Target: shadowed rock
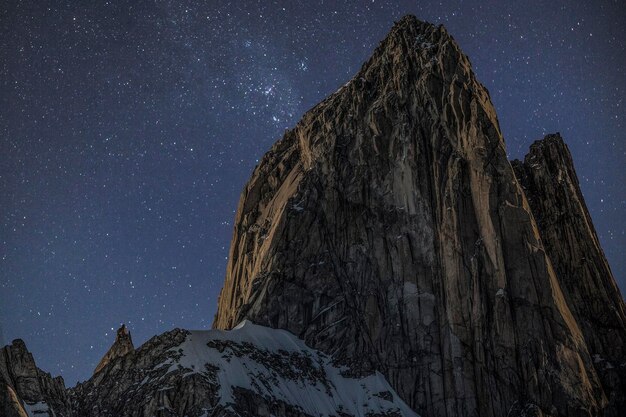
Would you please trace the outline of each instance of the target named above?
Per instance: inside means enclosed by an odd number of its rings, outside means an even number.
[[[518,178],[523,187],[539,229],[543,244],[550,259],[568,304],[581,329],[610,403],[605,415],[618,417],[618,410],[626,410],[626,307],[603,252],[581,192],[570,152],[558,132],[533,143],[523,162],[516,160],[512,163]]]

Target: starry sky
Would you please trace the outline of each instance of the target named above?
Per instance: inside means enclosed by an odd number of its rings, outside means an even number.
[[[626,292],[625,230],[626,206],[625,175],[626,9],[620,1],[371,1],[92,1],[4,0],[0,12],[0,343],[22,337],[42,369],[64,377],[68,386],[87,378],[114,339],[115,329],[122,323],[129,325],[136,345],[170,328],[210,328],[223,279],[239,193],[262,154],[311,107],[349,80],[396,21],[407,13],[446,27],[470,57],[478,77],[491,92],[511,158],[522,157],[532,141],[559,130],[571,149],[584,194],[607,257],[622,291]]]

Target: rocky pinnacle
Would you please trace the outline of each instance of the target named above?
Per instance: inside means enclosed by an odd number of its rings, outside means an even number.
[[[551,261],[567,302],[580,327],[610,403],[606,415],[619,416],[613,411],[626,410],[626,323],[626,307],[601,247],[580,189],[571,155],[561,136],[557,133],[535,142],[523,162],[516,160],[511,162],[526,195],[539,228],[542,242]]]
[[[230,329],[243,319],[292,332],[360,372],[381,371],[401,397],[422,416],[510,416],[523,415],[586,416],[612,412],[613,397],[623,398],[624,394],[601,382],[588,335],[595,327],[580,322],[590,308],[578,307],[563,273],[571,259],[544,245],[537,221],[507,157],[496,114],[486,89],[476,79],[469,61],[446,30],[408,16],[399,21],[352,80],[314,108],[263,157],[243,191],[237,211],[224,286],[220,295],[214,327]],[[609,309],[620,309],[621,298],[612,278],[599,265],[596,287],[604,289]],[[595,250],[592,263],[606,263],[601,251]],[[623,338],[624,328],[618,326],[613,332]]]
[[[135,350],[129,330],[123,324],[117,331],[117,333],[115,341],[94,370],[94,374],[98,373],[102,369],[115,358],[123,356]]]

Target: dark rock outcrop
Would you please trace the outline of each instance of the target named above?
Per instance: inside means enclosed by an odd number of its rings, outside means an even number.
[[[505,152],[505,146],[488,92],[475,78],[467,58],[447,31],[408,16],[398,22],[370,59],[349,83],[304,115],[303,119],[265,154],[245,188],[238,206],[225,283],[220,296],[214,327],[227,330],[246,318],[263,325],[286,329],[361,372],[381,371],[402,398],[423,416],[588,416],[611,412],[612,396],[624,397],[601,384],[588,344],[584,323],[579,325],[575,303],[544,247],[537,224]],[[602,298],[619,309],[618,294],[610,276],[601,283],[613,295]]]
[[[62,377],[53,377],[39,369],[36,365],[32,355],[27,349],[23,341],[18,339],[0,350],[0,415],[4,417],[25,417],[35,415],[43,417],[68,417],[72,416],[69,400]]]
[[[626,307],[603,252],[581,192],[570,152],[559,134],[545,136],[543,140],[534,142],[523,162],[515,160],[512,164],[527,197],[538,226],[543,245],[551,261],[567,302],[582,332],[610,403],[606,415],[619,416],[617,411],[626,409]]]
[[[133,352],[134,348],[131,335],[128,329],[123,324],[117,331],[116,338],[113,344],[101,360],[95,369],[93,374],[96,374],[115,358],[121,357]]]

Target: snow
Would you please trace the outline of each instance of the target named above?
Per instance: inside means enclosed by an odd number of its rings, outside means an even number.
[[[54,417],[54,413],[51,412],[46,402],[39,402],[31,404],[24,403],[24,409],[29,417]]]
[[[614,367],[611,363],[600,355],[599,354],[595,354],[592,356],[593,358],[594,363],[599,364],[603,364],[605,370],[606,369],[613,369]]]
[[[434,44],[426,40],[426,38],[422,35],[418,35],[415,39],[415,44],[416,48],[429,49],[433,48]]]
[[[216,376],[220,389],[220,404],[229,409],[234,403],[233,388],[238,387],[250,390],[261,396],[281,401],[301,408],[304,413],[322,417],[337,416],[339,409],[356,416],[397,411],[403,416],[418,417],[397,395],[381,373],[377,372],[364,378],[350,378],[340,374],[347,369],[333,366],[331,357],[307,346],[304,342],[285,330],[272,329],[254,324],[249,321],[243,321],[231,331],[212,330],[208,331],[191,331],[180,345],[171,349],[176,355],[162,365],[169,365],[168,373],[174,371],[183,366],[186,376],[204,372],[209,364],[217,367]],[[385,392],[391,393],[392,401],[384,400],[385,395],[377,395]]]

